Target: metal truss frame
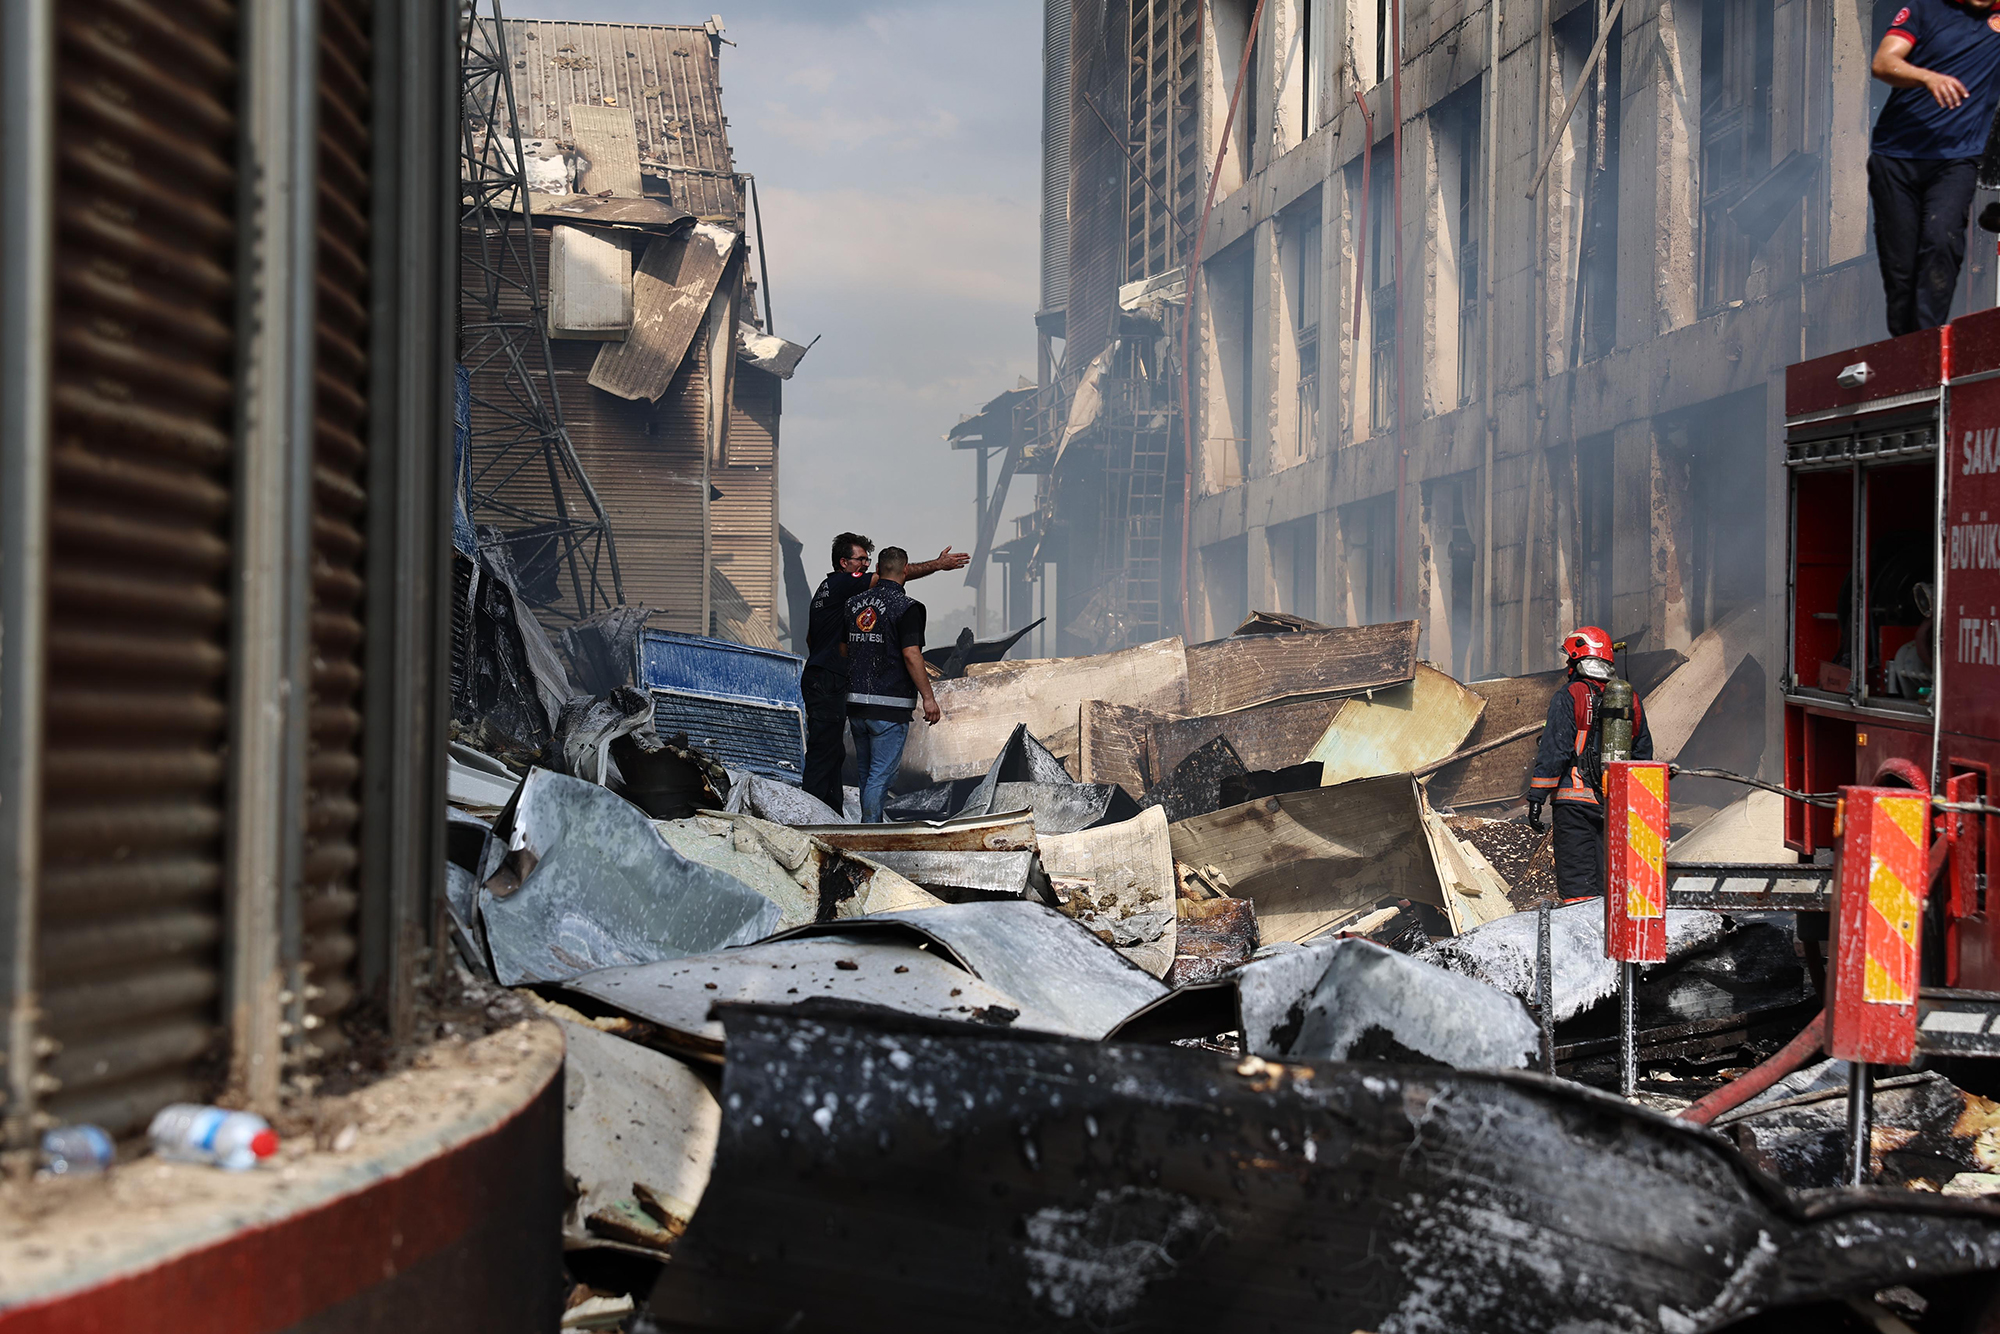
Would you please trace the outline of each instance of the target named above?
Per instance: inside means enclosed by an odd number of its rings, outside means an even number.
[[[564,423],[533,240],[533,221],[512,74],[499,1],[483,0],[465,0],[461,7],[461,360],[472,374],[468,508],[483,548],[494,530],[530,602],[576,620],[624,601],[613,535],[601,503],[572,446]]]

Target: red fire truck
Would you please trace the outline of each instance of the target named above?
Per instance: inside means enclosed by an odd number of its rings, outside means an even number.
[[[1787,370],[1784,455],[1788,503],[1787,641],[1782,672],[1786,843],[1802,856],[1798,866],[1664,865],[1665,902],[1673,906],[1799,910],[1801,938],[1829,940],[1824,1016],[1758,1069],[1688,1112],[1698,1120],[1743,1099],[1820,1050],[1853,1063],[1849,1089],[1849,1181],[1868,1179],[1873,1064],[1905,1065],[1919,1055],[2000,1057],[2000,904],[1987,905],[1989,865],[2000,861],[2000,817],[1991,813],[2000,763],[2000,309],[1935,329],[1800,363]],[[1607,951],[1624,961],[1665,957],[1640,855],[1614,862],[1607,914]],[[1628,998],[1625,1067],[1628,1087],[1636,1069]],[[1645,802],[1635,802],[1627,816],[1638,840]]]
[[[1785,460],[1789,495],[1788,660],[1783,673],[1786,788],[1824,794],[1851,785],[1916,789],[1950,803],[1983,804],[1993,799],[2000,760],[2000,311],[1989,311],[1931,330],[1796,364],[1787,375]],[[1965,991],[2000,992],[2000,937],[1990,928],[1984,889],[1988,862],[2000,853],[2000,820],[1946,810],[1935,814],[1929,834],[1946,876],[1932,891],[1924,925],[1924,982]],[[1788,800],[1785,839],[1805,861],[1825,861],[1838,840],[1835,808]],[[1931,1048],[1944,1034],[1925,1022],[1919,1043]],[[1950,1001],[1936,990],[1926,992],[1926,1011]],[[1969,1018],[1942,1025],[1961,1038]]]

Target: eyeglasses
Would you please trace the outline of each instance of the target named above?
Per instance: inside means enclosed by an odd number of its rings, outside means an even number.
[[[848,564],[857,562],[864,567],[869,563],[870,557],[864,553],[859,555],[853,555],[843,558],[841,563]]]

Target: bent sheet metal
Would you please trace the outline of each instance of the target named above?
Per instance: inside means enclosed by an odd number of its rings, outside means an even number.
[[[731,1009],[722,1103],[762,1111],[728,1118],[704,1202],[650,1298],[654,1319],[671,1330],[1102,1329],[1513,1333],[1563,1328],[1701,1334],[1753,1311],[2000,1266],[2000,1211],[1972,1200],[1874,1191],[1803,1203],[1745,1167],[1720,1138],[1596,1092],[1523,1073],[1459,1073],[1403,1066],[1287,1066],[1196,1051],[1052,1040],[780,1011]]]
[[[595,968],[645,962],[746,943],[771,933],[780,919],[780,907],[728,873],[687,858],[670,848],[639,808],[596,784],[545,770],[533,770],[524,781],[513,808],[494,831],[505,843],[490,846],[477,901],[497,978],[504,985],[561,980]],[[496,850],[506,855],[494,866]]]

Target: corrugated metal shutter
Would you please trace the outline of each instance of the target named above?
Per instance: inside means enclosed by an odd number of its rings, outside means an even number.
[[[301,960],[307,965],[308,1013],[335,1016],[354,1003],[359,905],[362,646],[368,395],[371,101],[369,83],[372,58],[369,0],[321,0],[316,269],[316,362],[310,638],[312,655],[301,903]],[[340,1045],[341,1034],[328,1024],[312,1043],[326,1051]]]
[[[781,379],[739,363],[735,373],[726,454],[729,465],[714,472],[713,484],[723,494],[710,505],[715,564],[774,631],[777,624],[775,601],[778,591],[776,465]]]
[[[211,1093],[220,1052],[220,966],[235,314],[238,10],[225,0],[66,0],[59,12],[52,471],[44,815],[37,952],[43,1020],[42,1110],[58,1121],[90,1120],[125,1132],[170,1098]]]

